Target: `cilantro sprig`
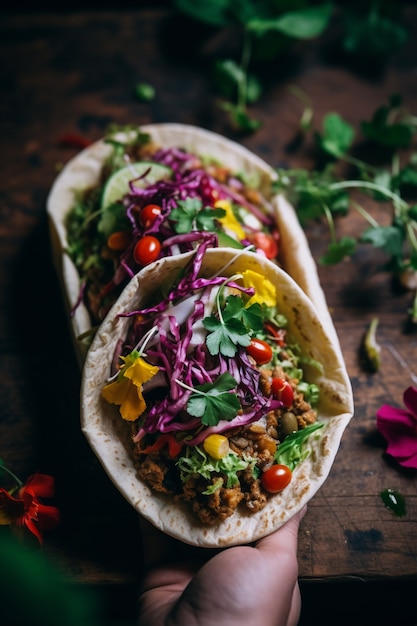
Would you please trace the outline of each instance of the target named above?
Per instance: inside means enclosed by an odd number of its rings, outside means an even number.
[[[356,134],[354,128],[336,112],[330,112],[324,117],[322,131],[313,131],[318,151],[318,160],[328,159],[325,165],[310,172],[304,169],[277,170],[279,177],[276,187],[277,192],[283,191],[296,206],[300,222],[305,226],[309,221],[324,217],[329,226],[330,240],[327,251],[319,260],[320,264],[329,265],[336,264],[355,253],[359,244],[369,244],[383,251],[387,257],[386,270],[393,273],[407,287],[404,277],[417,273],[417,153],[413,151],[412,143],[417,133],[417,117],[410,114],[402,105],[401,96],[393,95],[387,104],[378,108],[369,121],[362,121],[361,130],[366,139],[390,154],[391,163],[384,167],[358,159],[354,154]],[[335,217],[348,215],[352,208],[365,219],[366,227],[358,236],[338,238]],[[379,223],[353,195],[353,191],[360,192],[365,197],[370,197],[389,212],[391,223]],[[343,179],[343,165],[356,174],[350,179]],[[416,297],[410,311],[413,320],[417,317]]]
[[[336,12],[338,21],[342,24],[341,48],[348,57],[361,59],[361,67],[368,61],[380,68],[388,57],[402,46],[408,38],[407,30],[401,22],[401,10],[395,0],[374,1],[368,7],[360,5],[335,8],[336,2],[317,3],[313,0],[294,4],[284,0],[265,0],[261,3],[254,0],[217,0],[211,3],[204,0],[175,0],[174,5],[176,9],[190,18],[208,25],[213,29],[226,30],[233,26],[237,35],[235,40],[239,42],[239,49],[229,52],[229,58],[222,58],[222,51],[217,51],[212,77],[215,88],[221,95],[220,107],[225,110],[232,126],[244,132],[255,132],[261,125],[261,121],[251,114],[249,107],[260,99],[264,92],[261,77],[262,65],[268,70],[269,64],[285,54],[295,42],[319,37],[329,28]]]
[[[228,357],[234,357],[238,349],[238,346],[249,346],[252,332],[262,328],[262,307],[257,303],[245,308],[244,303],[241,297],[233,295],[226,297],[223,309],[220,303],[222,289],[219,289],[216,299],[217,305],[217,313],[203,319],[203,325],[209,332],[206,338],[206,344],[210,354],[214,355],[221,354]]]
[[[170,212],[170,220],[174,222],[173,226],[176,233],[181,234],[189,233],[193,230],[200,230],[213,232],[217,230],[216,220],[225,217],[226,211],[221,208],[204,207],[202,201],[198,198],[191,198],[189,197],[184,200],[179,200],[176,207]]]
[[[195,386],[192,391],[187,403],[187,412],[194,417],[201,417],[202,424],[206,426],[213,426],[218,424],[220,420],[224,420],[231,421],[237,414],[240,409],[240,403],[235,393],[230,393],[237,388],[237,382],[230,373],[224,372],[211,383],[207,383]],[[188,387],[183,383],[177,381],[182,387]]]

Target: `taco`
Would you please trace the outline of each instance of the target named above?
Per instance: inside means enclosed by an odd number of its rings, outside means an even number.
[[[251,542],[277,529],[305,505],[325,481],[353,410],[351,388],[339,348],[313,304],[292,278],[277,265],[253,252],[210,248],[210,242],[203,242],[196,250],[155,261],[133,277],[97,331],[87,355],[82,378],[81,415],[83,432],[114,484],[141,515],[165,533],[192,545],[218,547]]]
[[[96,328],[132,276],[153,260],[192,250],[206,237],[214,233],[213,246],[243,248],[251,245],[262,255],[276,262],[292,276],[332,325],[314,263],[303,231],[292,208],[283,196],[274,194],[275,171],[261,159],[236,143],[204,129],[180,124],[157,124],[119,131],[110,131],[106,138],[91,145],[70,161],[58,175],[47,201],[54,261],[63,289],[76,350],[81,365]]]

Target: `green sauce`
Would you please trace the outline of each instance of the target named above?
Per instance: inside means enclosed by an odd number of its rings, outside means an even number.
[[[381,498],[386,507],[392,511],[397,517],[402,517],[406,515],[406,505],[404,496],[398,492],[388,488],[380,493]]]

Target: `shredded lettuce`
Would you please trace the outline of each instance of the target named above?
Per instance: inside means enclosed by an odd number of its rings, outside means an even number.
[[[256,459],[244,459],[232,452],[222,459],[215,460],[208,456],[200,446],[196,446],[193,448],[186,448],[187,454],[179,458],[176,465],[179,467],[181,480],[185,482],[190,478],[194,476],[200,476],[207,480],[211,480],[214,474],[226,477],[226,488],[231,488],[239,484],[239,479],[237,473],[256,463]],[[209,487],[207,491],[209,494],[218,489],[223,485],[223,481],[217,481],[213,487]]]
[[[285,465],[292,470],[311,453],[308,448],[303,447],[304,442],[316,431],[324,426],[323,422],[317,422],[310,425],[301,430],[293,432],[285,438],[283,442],[279,445],[274,457],[275,462],[281,464]]]

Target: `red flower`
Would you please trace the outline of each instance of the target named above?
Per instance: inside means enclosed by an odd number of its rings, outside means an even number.
[[[0,525],[8,525],[20,527],[26,527],[38,540],[42,545],[42,536],[41,531],[55,528],[59,521],[59,511],[56,507],[45,505],[41,502],[40,498],[49,498],[53,496],[54,492],[54,481],[53,477],[42,474],[34,474],[27,480],[26,484],[19,489],[17,493],[17,498],[13,497],[6,489],[0,487]]]
[[[388,445],[386,450],[388,454],[395,458],[400,465],[417,469],[417,388],[410,386],[404,392],[403,399],[406,409],[398,408],[388,405],[383,405],[377,412],[377,418],[376,422],[377,428],[382,435],[387,440]]]

